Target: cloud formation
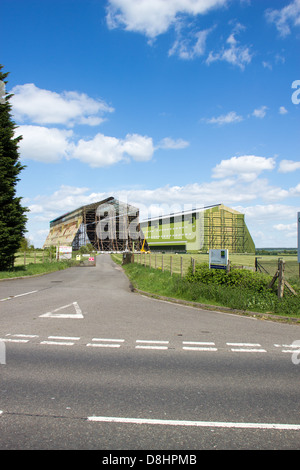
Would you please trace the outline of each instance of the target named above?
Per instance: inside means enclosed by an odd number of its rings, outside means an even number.
[[[144,34],[150,39],[154,39],[159,35],[167,32],[170,27],[179,23],[183,15],[188,15],[195,16],[205,14],[214,8],[222,7],[227,4],[227,0],[150,0],[109,0],[107,10],[107,24],[110,29],[121,27],[128,31],[138,32]]]
[[[234,111],[232,111],[224,115],[222,115],[215,117],[210,118],[205,120],[207,123],[212,124],[222,125],[240,122],[243,120],[243,117],[239,115]]]
[[[12,107],[14,118],[22,123],[15,131],[16,135],[24,136],[19,145],[22,159],[28,159],[46,163],[55,163],[63,159],[77,159],[93,168],[104,167],[114,165],[120,162],[128,162],[132,160],[139,162],[145,162],[151,160],[156,150],[161,149],[184,149],[190,144],[182,139],[165,138],[156,146],[154,145],[152,137],[135,133],[128,134],[123,138],[108,136],[98,132],[92,137],[79,137],[79,133],[74,131],[75,125],[83,125],[96,126],[103,122],[105,113],[111,113],[115,110],[102,100],[95,100],[87,95],[72,91],[66,91],[60,94],[49,90],[40,89],[30,82],[29,84],[15,86],[12,90]]]
[[[279,172],[284,173],[286,173],[293,172],[300,169],[300,161],[282,160],[280,163],[279,168]]]
[[[239,41],[235,37],[237,33],[238,33],[245,28],[242,25],[238,24],[230,35],[227,39],[225,48],[224,45],[219,52],[215,52],[211,51],[206,59],[206,63],[209,65],[214,62],[219,61],[225,61],[231,65],[239,67],[242,70],[244,70],[246,65],[250,64],[253,57],[253,54],[248,46],[240,45]]]
[[[107,113],[111,113],[115,110],[102,100],[95,100],[84,93],[80,93],[76,91],[66,91],[59,93],[39,88],[34,83],[27,83],[27,84],[15,86],[11,91],[13,95],[11,99],[11,103],[13,107],[14,118],[20,122],[24,123],[29,122],[40,125],[65,125],[72,128],[75,124],[84,124],[92,126],[98,125],[104,121],[103,115]]]
[[[291,34],[291,28],[296,26],[300,26],[300,0],[293,0],[293,1],[281,9],[278,10],[274,9],[268,9],[266,12],[266,16],[268,21],[275,24],[276,27],[281,36],[284,37]]]
[[[273,170],[275,167],[275,158],[269,158],[252,155],[244,155],[246,156],[234,157],[226,160],[222,160],[213,170],[213,177],[218,179],[231,177],[233,176],[237,176],[241,179],[248,182],[254,181],[263,171],[268,170]]]

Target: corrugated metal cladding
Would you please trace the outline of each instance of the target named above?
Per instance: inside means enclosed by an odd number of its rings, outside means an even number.
[[[227,249],[232,253],[255,253],[255,245],[245,222],[245,218],[243,214],[222,204],[219,204],[185,212],[178,213],[150,219],[141,223],[141,227],[145,234],[149,247],[151,251],[194,252],[206,252],[210,249]]]
[[[110,197],[101,201],[83,206],[71,212],[65,214],[55,219],[50,222],[50,231],[44,244],[44,248],[51,246],[65,245],[72,246],[75,251],[90,243],[98,251],[120,251],[136,249],[140,251],[143,241],[143,236],[139,221],[139,209],[131,205],[122,202],[112,197]]]

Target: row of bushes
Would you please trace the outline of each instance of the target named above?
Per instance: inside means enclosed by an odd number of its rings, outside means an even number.
[[[268,289],[272,276],[243,269],[233,269],[228,273],[222,270],[209,269],[208,264],[204,263],[195,265],[194,272],[191,265],[183,282],[176,282],[177,295],[187,295],[195,301],[201,298],[235,309],[274,313],[282,315],[295,316],[300,316],[300,307],[299,296],[295,296],[286,291],[283,299],[278,299],[276,285]],[[299,285],[294,285],[295,289],[299,291]]]
[[[213,284],[221,286],[240,287],[250,289],[256,292],[264,292],[270,283],[272,277],[259,273],[244,269],[233,269],[228,274],[225,270],[209,269],[209,265],[205,262],[200,264],[196,264],[194,272],[192,266],[189,267],[186,278],[189,282],[199,282],[205,284]]]

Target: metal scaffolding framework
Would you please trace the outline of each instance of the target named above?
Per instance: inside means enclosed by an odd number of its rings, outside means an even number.
[[[63,215],[50,222],[50,231],[43,247],[54,245],[72,245],[74,250],[78,250],[83,246],[91,244],[96,251],[139,251],[142,247],[144,236],[141,230],[139,220],[139,209],[131,205],[122,202],[112,197],[110,197],[102,201],[83,206],[76,210]]]

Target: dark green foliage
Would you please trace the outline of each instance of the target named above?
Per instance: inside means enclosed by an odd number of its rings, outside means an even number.
[[[186,277],[189,282],[200,282],[206,284],[213,284],[222,286],[239,287],[261,292],[265,291],[272,278],[269,276],[243,269],[233,269],[228,273],[222,270],[210,269],[207,263],[203,263],[195,265],[195,273],[192,272],[192,265],[189,269]]]
[[[9,102],[11,95],[6,94],[4,98],[2,95],[0,102],[0,270],[5,270],[13,268],[15,255],[19,247],[25,232],[25,228],[27,219],[25,212],[28,210],[21,205],[21,198],[16,196],[16,185],[19,180],[18,175],[25,167],[19,162],[18,144],[22,137],[15,137],[15,131],[16,127],[11,118],[11,106]],[[8,83],[5,80],[8,74],[1,71],[3,67],[0,64],[0,82]]]

